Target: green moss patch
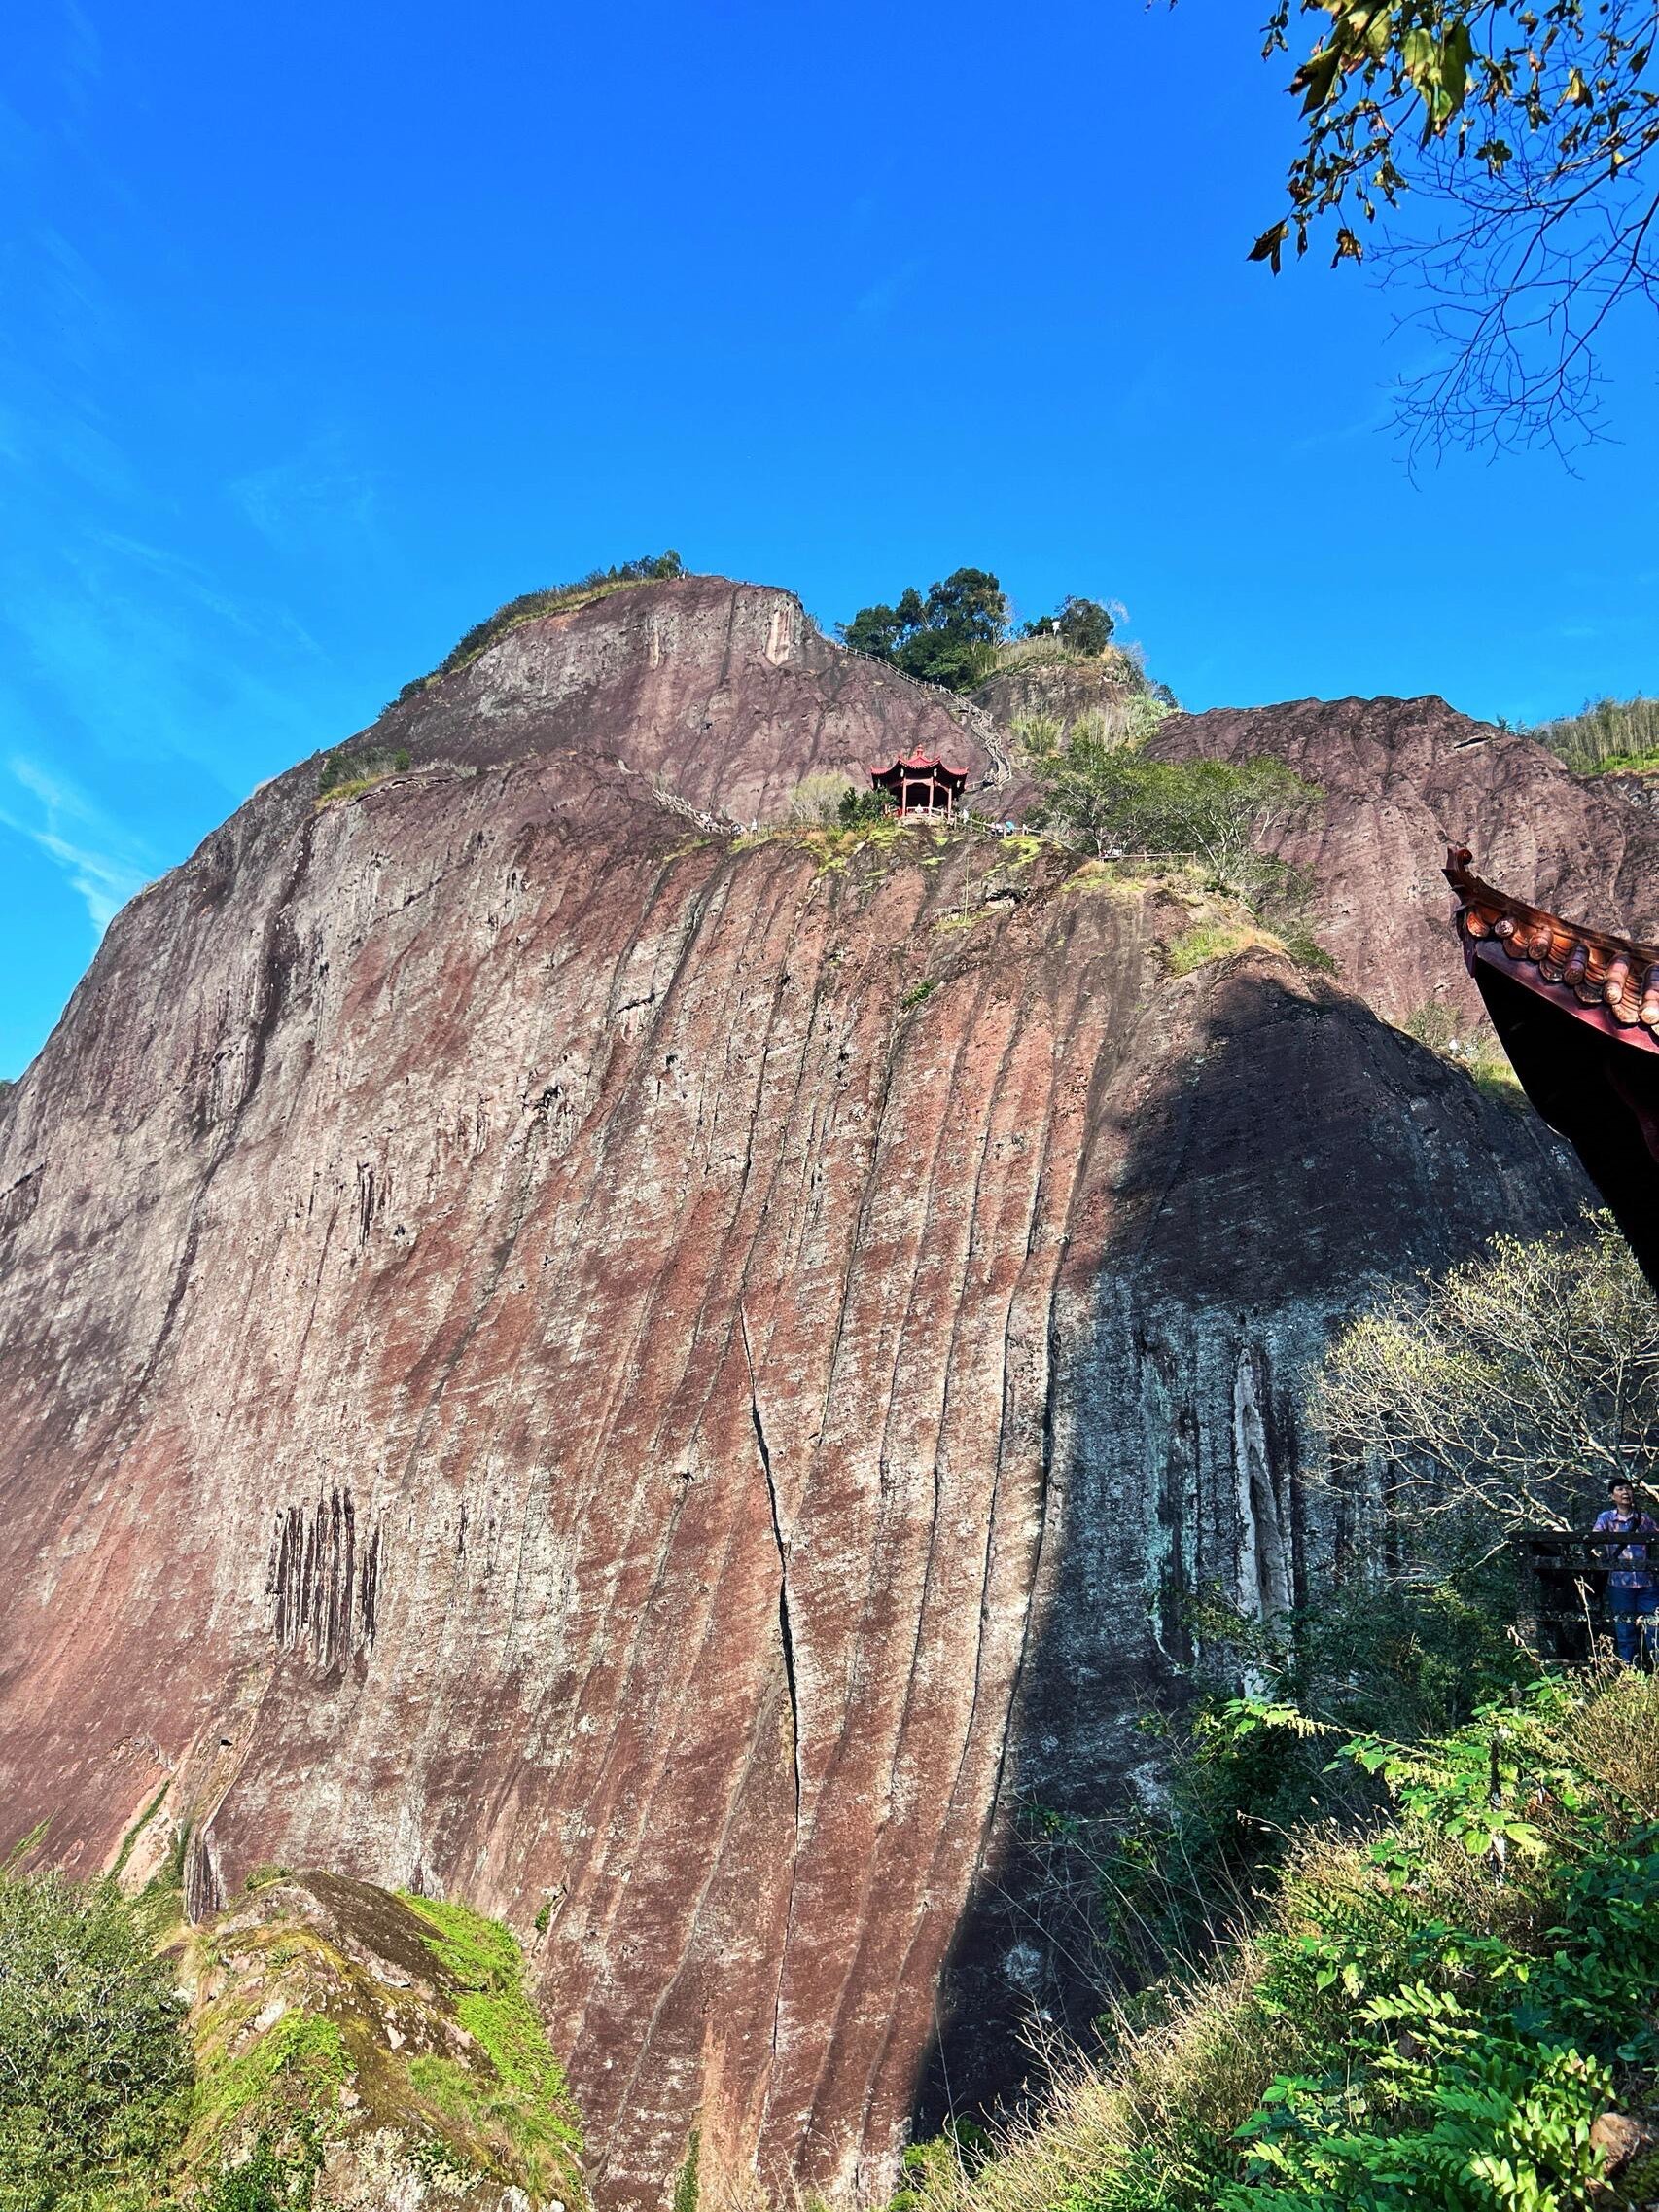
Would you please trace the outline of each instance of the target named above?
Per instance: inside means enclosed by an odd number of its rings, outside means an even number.
[[[462,1907],[404,1897],[323,1873],[294,1876],[272,1868],[254,1877],[248,1893],[211,1925],[181,1936],[198,2077],[181,2186],[201,2191],[204,2212],[216,2212],[220,2178],[266,2158],[303,2174],[323,2157],[380,2185],[406,2171],[461,2182],[455,2205],[494,2212],[504,2186],[522,2190],[533,2206],[583,2204],[579,2120],[564,2076],[524,1989],[522,1953],[506,1928]]]
[[[550,2051],[543,2027],[523,1989],[523,1957],[514,1937],[499,1923],[456,1905],[407,1897],[404,1902],[433,1930],[427,1944],[456,1988],[454,2017],[484,2054],[493,2081],[441,2059],[411,2061],[411,2081],[427,2095],[439,2085],[448,2103],[439,2107],[482,2128],[492,2141],[500,2135],[542,2186],[551,2188],[581,2149],[580,2124],[564,2072]]]
[[[329,2017],[291,2010],[264,2032],[244,2041],[233,2029],[248,2022],[226,2018],[227,2038],[200,2053],[192,2133],[198,2150],[226,2148],[250,2120],[266,2125],[274,2119],[315,2114],[329,2108],[352,2070],[340,2027]]]

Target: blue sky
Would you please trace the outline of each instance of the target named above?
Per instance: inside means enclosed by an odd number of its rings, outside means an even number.
[[[40,0],[10,24],[0,124],[0,1075],[17,1074],[42,1043],[112,911],[143,881],[178,861],[265,775],[358,728],[483,612],[513,592],[672,543],[693,567],[793,586],[825,623],[968,561],[996,568],[1026,613],[1071,589],[1121,600],[1156,672],[1192,705],[1350,693],[1439,691],[1472,712],[1527,719],[1658,683],[1651,514],[1658,450],[1650,328],[1634,325],[1610,362],[1610,444],[1568,473],[1544,456],[1456,461],[1412,482],[1384,425],[1400,297],[1311,260],[1275,282],[1243,255],[1272,216],[1294,121],[1246,7],[1080,4],[765,8],[739,0],[595,9],[525,0],[290,0],[281,9]]]

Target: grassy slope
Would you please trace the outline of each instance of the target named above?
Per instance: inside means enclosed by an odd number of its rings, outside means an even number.
[[[1605,2108],[1641,2114],[1654,2097],[1659,2043],[1650,2010],[1659,1969],[1659,1682],[1624,1673],[1581,1685],[1544,1684],[1525,1705],[1492,1710],[1453,1736],[1410,1754],[1366,1748],[1396,1799],[1396,1821],[1368,1840],[1318,1835],[1304,1841],[1259,1927],[1154,2026],[1125,2038],[1109,2063],[1077,2071],[1038,2120],[1013,2133],[976,2172],[937,2150],[915,2160],[927,2212],[1287,2212],[1305,2207],[1512,2207],[1514,2212],[1643,2202],[1659,2193],[1655,2158],[1645,2154],[1606,2190],[1591,2130]]]

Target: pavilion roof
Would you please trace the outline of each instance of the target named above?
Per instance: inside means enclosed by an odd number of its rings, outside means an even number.
[[[1457,846],[1449,851],[1445,874],[1458,900],[1454,917],[1466,963],[1501,1044],[1530,1100],[1547,1124],[1569,1139],[1586,1172],[1618,1222],[1650,1284],[1659,1291],[1659,947],[1560,917],[1483,882],[1470,872],[1470,851]]]
[[[1650,1032],[1659,1027],[1659,947],[1564,919],[1484,882],[1470,873],[1468,848],[1451,848],[1444,873],[1460,902],[1455,918],[1470,973],[1478,977],[1478,962],[1501,957],[1511,964],[1517,980],[1581,1020],[1612,1033],[1629,1032],[1626,1041],[1659,1052]]]
[[[907,756],[896,756],[891,762],[880,764],[866,764],[867,772],[874,777],[906,770],[918,773],[936,771],[953,780],[966,782],[969,771],[965,768],[954,768],[945,764],[941,756],[928,756],[918,750]]]

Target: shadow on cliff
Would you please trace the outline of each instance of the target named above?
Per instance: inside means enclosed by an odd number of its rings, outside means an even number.
[[[1158,1060],[1144,1095],[1117,1080],[1092,1105],[1091,1152],[1053,1323],[1046,1522],[1027,1646],[986,1849],[945,1965],[912,2117],[915,2140],[936,2133],[949,2118],[1006,2112],[1044,2078],[1044,2049],[1089,2047],[1106,1997],[1124,1983],[1103,1940],[1098,1882],[1076,1827],[1157,1804],[1170,1727],[1190,1697],[1195,1659],[1190,1599],[1208,1590],[1255,1615],[1296,1604],[1342,1560],[1345,1536],[1333,1499],[1307,1491],[1300,1477],[1322,1448],[1300,1412],[1305,1374],[1337,1321],[1390,1282],[1468,1257],[1500,1229],[1534,1234],[1573,1220],[1589,1189],[1541,1121],[1482,1095],[1466,1078],[1335,988],[1253,955],[1167,992],[1156,1025]]]

